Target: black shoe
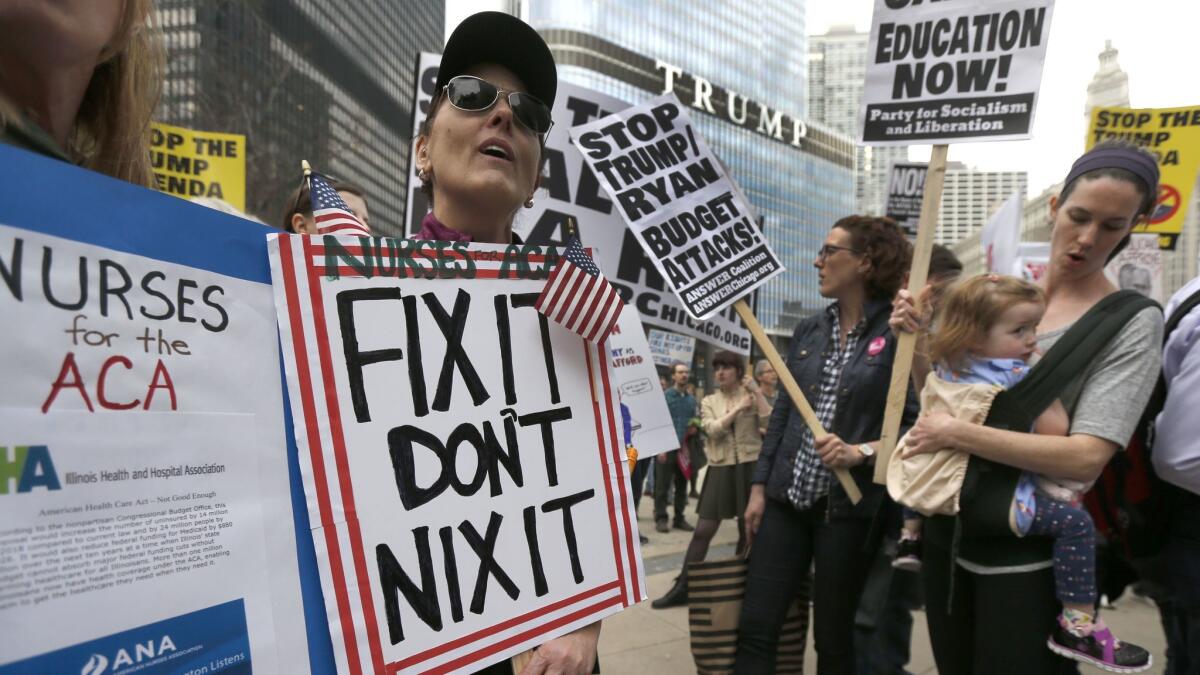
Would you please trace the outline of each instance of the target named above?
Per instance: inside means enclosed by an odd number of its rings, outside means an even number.
[[[649,540],[647,536],[640,534],[639,535],[639,539],[641,544],[648,544]]]
[[[660,533],[668,533],[670,529],[666,519],[656,520],[656,531]]]
[[[1084,663],[1090,664],[1106,671],[1120,673],[1134,673],[1148,670],[1152,665],[1152,658],[1148,651],[1139,646],[1117,640],[1102,622],[1097,622],[1093,631],[1085,636],[1077,636],[1069,631],[1056,621],[1053,631],[1047,642],[1048,649],[1060,655]]]
[[[700,496],[695,489],[692,489],[689,493],[689,498],[695,499],[699,499]]]
[[[674,529],[676,529],[687,532],[693,532],[695,528],[684,519],[680,517],[675,519],[673,525]]]
[[[688,598],[686,576],[682,574],[674,580],[672,588],[664,595],[651,603],[652,609],[662,609],[677,606],[686,605]]]

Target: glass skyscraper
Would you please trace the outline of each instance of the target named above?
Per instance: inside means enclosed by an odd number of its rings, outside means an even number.
[[[686,104],[703,135],[758,210],[764,230],[788,270],[758,293],[757,316],[769,333],[788,337],[797,321],[827,303],[817,293],[817,278],[811,263],[831,224],[854,210],[854,145],[850,138],[805,120],[806,51],[803,4],[795,1],[769,0],[753,3],[701,3],[690,0],[595,0],[587,2],[533,0],[527,5],[528,21],[544,35],[558,63],[560,78],[637,104],[671,90]]]
[[[246,211],[278,227],[288,194],[300,183],[300,159],[308,159],[317,171],[362,185],[368,194],[372,226],[380,235],[399,236],[402,231],[412,119],[415,60],[419,51],[439,51],[444,40],[445,0],[417,0],[401,3],[384,0],[338,3],[328,0],[278,0],[271,2],[247,2],[232,0],[158,0],[158,18],[167,45],[168,71],[157,120],[190,128],[247,135]]]

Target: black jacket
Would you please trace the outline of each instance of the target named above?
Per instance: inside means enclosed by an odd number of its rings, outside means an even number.
[[[858,339],[854,353],[843,369],[834,420],[827,430],[850,444],[879,440],[897,343],[887,324],[891,311],[890,301],[869,300],[864,305],[865,329]],[[805,424],[784,388],[779,387],[780,395],[773,410],[752,481],[765,484],[768,497],[785,502]],[[837,348],[831,340],[832,321],[824,310],[798,323],[787,358],[789,369],[812,406],[816,405],[826,349]],[[873,517],[886,496],[886,488],[873,482],[873,462],[867,462],[850,470],[863,495],[862,502],[854,506],[835,477],[831,482],[829,508],[830,516]],[[901,435],[916,421],[920,403],[910,384],[902,421]],[[883,350],[874,355],[868,355],[868,348],[878,337],[886,340]]]

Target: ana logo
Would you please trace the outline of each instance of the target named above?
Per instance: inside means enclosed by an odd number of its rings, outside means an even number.
[[[156,659],[177,649],[169,635],[164,635],[157,641],[151,639],[144,642],[135,643],[131,651],[125,648],[121,648],[113,654],[111,659],[112,673],[118,673],[122,668],[139,665],[144,662]],[[111,660],[104,655],[93,653],[80,671],[80,675],[101,675],[106,672]]]
[[[100,675],[106,671],[108,664],[107,658],[99,654],[92,654],[89,659],[81,670],[79,675]]]
[[[0,445],[0,495],[10,494],[10,481],[15,482],[17,493],[29,492],[36,487],[41,487],[47,490],[60,490],[61,485],[47,446],[40,445],[36,446],[16,446],[11,449]]]

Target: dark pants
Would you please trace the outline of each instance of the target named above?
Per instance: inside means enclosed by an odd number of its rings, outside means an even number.
[[[643,494],[643,486],[653,460],[653,458],[647,458],[636,461],[631,477],[631,484],[633,495],[635,510],[639,507],[641,498]]]
[[[768,498],[763,520],[753,542],[739,627],[735,672],[743,675],[773,672],[780,630],[789,607],[811,565],[815,567],[812,589],[813,607],[813,633],[819,674],[853,675],[855,668],[853,637],[855,615],[872,552],[867,550],[871,521],[866,519],[840,519],[827,522],[825,501],[821,500],[811,509],[799,511],[784,503]]]
[[[1168,541],[1163,555],[1166,566],[1168,597],[1159,604],[1167,643],[1167,675],[1192,675],[1200,672],[1200,542],[1179,537],[1173,537]]]
[[[912,611],[921,607],[920,580],[916,573],[897,570],[891,567],[894,551],[894,540],[881,546],[873,561],[856,616],[855,639],[858,675],[910,675],[905,666],[910,662],[913,621]]]
[[[1054,571],[1050,568],[1024,573],[993,575],[978,575],[959,567],[953,571],[953,602],[948,605],[951,582],[951,564],[949,551],[929,545],[927,538],[922,560],[921,573],[925,595],[927,620],[934,657],[939,675],[1008,675],[1015,673],[1054,675],[1078,672],[1074,663],[1055,655],[1045,646],[1061,607],[1055,596]]]
[[[674,516],[676,521],[684,519],[687,502],[688,483],[678,465],[677,450],[654,457],[655,485],[654,489],[655,505],[655,521],[666,521],[668,493],[674,484]],[[665,462],[658,462],[658,457],[666,455]]]

